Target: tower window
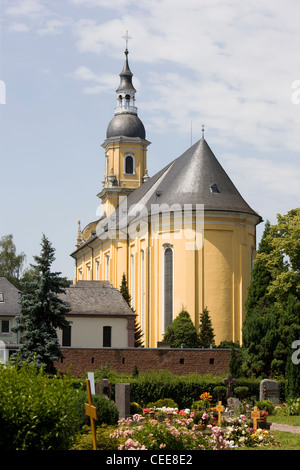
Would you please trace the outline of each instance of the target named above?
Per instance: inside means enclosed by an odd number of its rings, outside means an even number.
[[[4,302],[4,295],[1,291],[0,294],[0,302]]]
[[[125,158],[125,174],[133,174],[134,172],[134,159],[132,155],[127,155]]]

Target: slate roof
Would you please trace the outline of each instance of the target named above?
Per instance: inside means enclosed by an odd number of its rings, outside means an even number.
[[[235,186],[215,156],[205,139],[203,137],[181,155],[129,194],[112,214],[109,218],[116,220],[112,226],[121,229],[127,227],[129,223],[141,217],[137,210],[129,211],[133,208],[143,207],[147,214],[143,213],[141,216],[153,214],[153,207],[165,205],[169,207],[178,203],[183,210],[185,204],[192,204],[194,210],[197,204],[204,204],[204,211],[232,212],[253,215],[259,224],[263,218],[249,206]],[[107,218],[99,219],[99,224],[97,228],[97,233],[92,235],[79,249],[104,234],[108,222]]]
[[[125,53],[125,62],[122,70],[120,74],[119,73],[120,78],[120,82],[119,86],[116,91],[117,93],[122,92],[131,92],[135,93],[136,91],[132,83],[132,79],[133,75],[130,69],[128,61],[128,51],[126,48]]]
[[[118,137],[121,136],[133,138],[131,137],[137,137],[145,140],[146,136],[145,128],[142,122],[139,117],[135,114],[127,113],[121,113],[123,114],[118,114],[114,116],[107,127],[106,138]]]
[[[4,296],[4,302],[0,302],[0,316],[14,316],[20,313],[20,309],[21,307],[19,303],[19,297],[20,295],[19,290],[4,277],[0,277],[0,291]]]
[[[175,203],[184,204],[204,204],[204,210],[239,212],[250,214],[260,217],[247,203],[243,198],[215,156],[204,138],[201,139],[180,156],[134,191],[128,196],[127,203],[128,207],[134,204],[144,202],[149,210],[152,204],[167,204],[170,206]]]
[[[130,316],[135,315],[124,299],[119,290],[115,288],[107,281],[78,281],[76,285],[66,289],[66,293],[60,295],[60,298],[70,306],[72,310],[68,315],[90,315],[94,316],[98,315],[113,316]]]
[[[109,218],[117,220],[114,226],[120,229],[127,227],[130,222],[136,221],[141,217],[158,212],[163,205],[171,211],[176,203],[181,211],[186,204],[192,205],[195,210],[197,204],[204,204],[204,211],[222,211],[249,214],[255,217],[259,224],[262,220],[261,216],[252,209],[243,198],[215,156],[204,138],[202,138],[179,157],[173,161],[131,193],[118,207]],[[91,238],[102,235],[108,222],[107,219],[100,222],[97,228],[97,235]],[[144,208],[141,210],[136,208]]]

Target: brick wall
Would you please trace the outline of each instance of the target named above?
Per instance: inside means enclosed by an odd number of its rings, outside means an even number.
[[[108,363],[111,370],[115,370],[119,372],[132,373],[133,368],[136,364],[139,372],[146,372],[154,369],[159,370],[167,370],[179,375],[186,375],[192,372],[202,375],[208,373],[215,375],[219,375],[228,372],[228,366],[230,358],[230,349],[197,349],[131,348],[122,349],[102,348],[62,348],[64,359],[55,364],[56,368],[63,372],[69,370],[71,374],[78,376],[85,372],[99,370],[104,364]]]

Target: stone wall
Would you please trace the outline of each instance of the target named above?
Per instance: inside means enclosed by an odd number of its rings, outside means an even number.
[[[63,372],[69,370],[71,374],[78,376],[85,372],[98,370],[108,362],[110,369],[131,374],[134,366],[137,366],[139,372],[146,372],[154,369],[159,370],[167,370],[179,375],[186,375],[193,372],[201,375],[209,373],[215,375],[219,375],[228,372],[228,368],[230,357],[230,349],[182,349],[160,348],[70,348],[62,348],[64,359],[55,363],[56,368]]]

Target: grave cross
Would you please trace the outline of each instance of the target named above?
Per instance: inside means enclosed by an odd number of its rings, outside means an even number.
[[[251,417],[253,420],[253,428],[257,429],[257,421],[260,417],[260,412],[257,407],[256,405],[254,408],[254,411],[251,412]]]
[[[217,406],[216,405],[216,410],[218,413],[218,423],[220,426],[221,422],[221,414],[224,410],[224,406],[222,406],[222,402],[220,400]]]
[[[98,414],[97,407],[93,406],[91,390],[90,383],[89,379],[86,379],[87,392],[88,396],[88,403],[85,403],[85,407],[86,413],[90,418],[92,434],[93,442],[93,449],[97,451],[96,434],[96,427],[95,422],[98,418]]]
[[[236,379],[233,378],[231,374],[228,374],[228,376],[222,380],[222,384],[223,382],[227,387],[227,398],[230,398],[232,395],[232,386],[236,383]]]

